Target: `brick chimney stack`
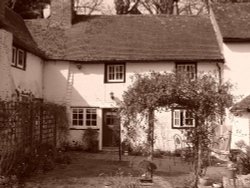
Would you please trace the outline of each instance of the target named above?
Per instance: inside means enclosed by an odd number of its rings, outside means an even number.
[[[50,18],[51,22],[51,26],[61,27],[63,28],[67,28],[71,27],[72,23],[73,13],[73,0],[51,0],[51,5],[50,10],[51,8],[51,14]]]

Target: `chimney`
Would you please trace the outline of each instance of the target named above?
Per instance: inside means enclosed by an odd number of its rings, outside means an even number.
[[[5,15],[5,9],[7,2],[7,0],[0,0],[0,19],[4,19]]]
[[[67,28],[71,27],[73,16],[73,0],[51,0],[51,7],[50,5],[51,13],[50,19],[51,21],[51,26],[66,28]]]

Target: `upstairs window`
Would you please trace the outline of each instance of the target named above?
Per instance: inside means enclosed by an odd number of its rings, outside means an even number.
[[[12,60],[11,65],[14,67],[25,70],[26,64],[26,52],[23,50],[14,46],[12,48]]]
[[[192,80],[196,78],[196,63],[177,63],[176,65],[176,69],[178,74],[185,74],[188,78]]]
[[[82,127],[96,127],[97,125],[97,110],[94,108],[83,108],[73,107],[72,110],[72,126],[75,127],[75,126]]]
[[[105,83],[124,83],[125,81],[125,64],[106,64],[105,67]]]
[[[195,120],[194,116],[192,112],[184,109],[174,109],[172,112],[172,128],[190,128],[195,127]]]

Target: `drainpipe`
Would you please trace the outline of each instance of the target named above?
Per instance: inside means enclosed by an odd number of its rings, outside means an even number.
[[[222,83],[222,68],[220,64],[221,63],[216,63],[217,69],[218,67],[219,81],[220,86]]]

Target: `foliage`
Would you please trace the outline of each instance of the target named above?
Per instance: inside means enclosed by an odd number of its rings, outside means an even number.
[[[15,175],[20,180],[31,175],[35,172],[41,171],[44,172],[51,170],[54,166],[54,159],[56,151],[56,146],[68,132],[68,122],[66,112],[66,107],[50,103],[44,103],[40,101],[34,100],[34,98],[30,98],[25,101],[0,101],[0,143],[1,147],[0,162],[0,174],[11,181],[11,175]],[[53,131],[47,132],[48,129]]]
[[[184,130],[187,139],[187,143],[194,149],[196,165],[195,169],[197,177],[202,174],[202,168],[206,166],[212,140],[216,126],[220,124],[220,121],[225,114],[225,108],[231,106],[233,97],[230,93],[231,85],[230,83],[220,83],[214,75],[210,74],[199,74],[196,79],[189,79],[186,74],[165,73],[161,73],[151,72],[153,73],[142,75],[136,75],[134,82],[123,95],[123,102],[121,108],[121,115],[127,134],[127,138],[135,139],[138,126],[146,130],[148,143],[151,143],[150,153],[153,154],[153,149],[154,137],[152,136],[154,131],[154,112],[159,111],[163,108],[168,109],[179,107],[189,110],[193,115],[196,127]],[[143,119],[148,121],[146,127],[142,122]]]
[[[85,130],[83,134],[83,143],[87,144],[86,145],[86,146],[85,150],[89,152],[97,152],[98,150],[98,130],[89,128]]]
[[[242,150],[238,150],[233,153],[232,151],[231,154],[231,160],[236,162],[237,166],[237,172],[240,174],[249,174],[250,172],[250,146],[246,145],[244,141],[240,141],[237,143],[235,144]]]
[[[75,0],[75,6],[74,6],[77,13],[86,15],[90,15],[96,12],[102,12],[104,8],[102,5],[103,5],[103,0]]]
[[[17,188],[18,186],[18,181],[16,176],[14,175],[8,177],[4,176],[0,176],[0,187],[13,188]]]
[[[11,7],[16,12],[22,16],[22,17],[26,19],[42,17],[42,11],[45,5],[50,3],[50,0],[9,0],[9,7]]]
[[[166,14],[170,15],[174,14],[187,15],[192,15],[207,14],[208,12],[208,3],[207,1],[199,0],[184,0],[180,1],[172,0],[114,0],[117,15],[118,14]]]

